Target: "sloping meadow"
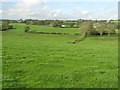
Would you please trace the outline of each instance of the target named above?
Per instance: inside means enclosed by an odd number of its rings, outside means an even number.
[[[3,61],[3,88],[37,88],[56,88],[60,87],[63,88],[71,88],[75,87],[80,88],[117,88],[118,74],[118,41],[118,37],[116,36],[107,36],[99,37],[101,36],[92,37],[88,37],[83,41],[79,43],[75,44],[66,43],[80,38],[81,36],[77,35],[79,36],[74,35],[75,33],[79,33],[79,28],[57,28],[41,26],[32,26],[31,29],[32,30],[48,32],[53,32],[51,31],[57,32],[70,33],[70,35],[63,35],[41,34],[35,34],[25,33],[24,30],[24,24],[13,24],[13,25],[16,29],[11,30],[3,32],[3,52],[2,54],[3,58],[2,63]]]

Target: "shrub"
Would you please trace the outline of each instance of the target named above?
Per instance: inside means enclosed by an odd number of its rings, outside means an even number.
[[[0,31],[2,31],[2,25],[0,25]]]
[[[25,32],[27,32],[31,29],[30,28],[29,26],[25,26]]]
[[[9,29],[13,29],[13,25],[9,25],[8,27]]]

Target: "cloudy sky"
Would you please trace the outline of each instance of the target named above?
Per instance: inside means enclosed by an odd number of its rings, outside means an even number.
[[[9,19],[43,19],[61,19],[68,20],[87,19],[117,19],[118,17],[118,0],[1,0],[2,7],[0,7],[0,18]]]

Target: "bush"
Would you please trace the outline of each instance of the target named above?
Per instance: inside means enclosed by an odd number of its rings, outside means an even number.
[[[9,29],[13,29],[13,25],[9,25],[8,27]]]
[[[2,25],[0,25],[0,31],[2,31]]]
[[[30,29],[30,27],[28,26],[25,27],[25,32],[28,32]]]

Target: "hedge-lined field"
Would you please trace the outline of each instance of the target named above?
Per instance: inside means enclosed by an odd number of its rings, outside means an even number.
[[[31,25],[30,28],[31,26],[30,30],[32,31],[39,32],[48,32],[52,33],[50,32],[61,33],[65,33],[74,34],[78,33],[79,35],[80,31],[79,28],[56,28],[58,27],[55,28],[51,26],[43,26]],[[38,30],[38,28],[39,28],[39,29]]]
[[[117,36],[102,36],[88,37],[83,41],[79,43],[75,44],[67,43],[70,41],[72,41],[80,38],[80,36],[73,35],[75,33],[79,33],[79,28],[58,28],[39,26],[32,26],[31,29],[32,30],[50,32],[54,31],[59,32],[69,33],[72,34],[72,35],[62,35],[40,34],[35,34],[25,33],[24,30],[25,25],[23,24],[13,24],[14,29],[13,30],[3,31],[3,42],[2,40],[3,48],[3,61],[2,59],[3,65],[3,86],[4,88],[8,87],[33,88],[59,88],[57,87],[66,88],[99,88],[113,88],[117,87],[118,73],[117,69],[118,67],[118,40]]]

